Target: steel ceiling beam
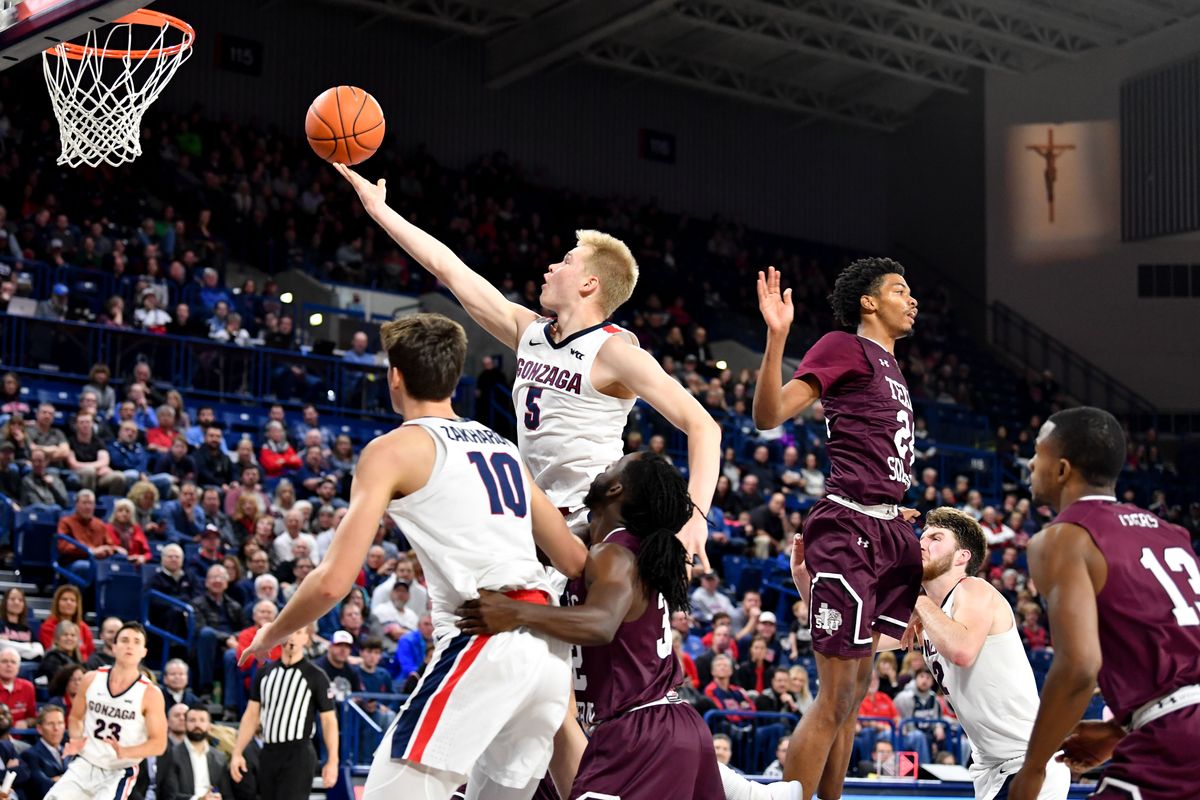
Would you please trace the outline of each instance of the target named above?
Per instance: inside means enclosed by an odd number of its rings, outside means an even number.
[[[596,44],[585,53],[584,60],[588,63],[639,75],[798,114],[885,132],[893,132],[909,120],[906,114],[860,102],[833,96],[793,84],[756,75],[731,67],[615,41],[607,41]]]
[[[330,3],[364,11],[378,16],[433,25],[451,31],[477,37],[486,37],[519,20],[519,16],[497,9],[487,9],[458,0],[325,0]]]
[[[1009,46],[1056,58],[1072,58],[1081,52],[1095,47],[1099,42],[1060,27],[1043,25],[1035,22],[1027,16],[1002,12],[990,3],[977,0],[864,0],[867,4],[882,9],[896,12],[931,25],[973,36],[984,37]]]
[[[797,22],[761,12],[755,4],[731,0],[716,2],[708,0],[682,0],[674,9],[678,17],[695,26],[725,34],[731,34],[783,46],[793,51],[815,55],[820,58],[948,91],[964,93],[965,68],[949,65],[944,62],[874,44],[840,32],[815,29]]]
[[[900,50],[919,53],[962,65],[1015,73],[1022,71],[1025,65],[1014,51],[979,39],[935,28],[894,12],[880,10],[861,3],[847,3],[834,0],[748,0],[763,12],[820,30],[849,34],[863,40]]]
[[[490,88],[499,88],[515,82],[567,58],[578,54],[590,46],[654,17],[673,4],[675,0],[568,0],[487,41],[486,47],[485,84]]]

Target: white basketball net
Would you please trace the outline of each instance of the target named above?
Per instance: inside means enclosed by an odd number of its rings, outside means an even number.
[[[97,166],[104,162],[116,167],[129,162],[141,155],[140,130],[144,113],[192,52],[191,35],[164,22],[152,43],[135,43],[133,30],[140,23],[115,23],[104,35],[92,30],[87,35],[82,58],[68,58],[63,43],[42,54],[44,72],[54,112],[59,124],[62,150],[56,163],[73,167],[84,165]],[[158,54],[153,51],[180,45],[178,52]]]

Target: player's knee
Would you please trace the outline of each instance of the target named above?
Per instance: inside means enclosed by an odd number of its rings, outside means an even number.
[[[861,703],[861,698],[857,698],[856,686],[853,682],[842,685],[835,685],[821,691],[818,695],[816,701],[810,711],[816,710],[819,705],[820,710],[827,718],[839,723],[849,718],[851,714],[855,712]]]

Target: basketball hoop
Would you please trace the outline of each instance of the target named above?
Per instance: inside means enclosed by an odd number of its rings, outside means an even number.
[[[76,167],[84,164],[95,167],[104,162],[117,167],[141,155],[140,128],[143,114],[171,79],[180,65],[190,57],[195,36],[193,28],[183,20],[144,8],[120,18],[104,33],[89,31],[83,44],[61,43],[43,52],[43,67],[54,111],[59,124],[62,149],[56,163]]]

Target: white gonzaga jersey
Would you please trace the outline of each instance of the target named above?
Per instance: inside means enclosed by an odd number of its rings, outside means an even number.
[[[455,609],[467,600],[477,598],[480,589],[494,590],[532,588],[552,593],[545,570],[536,557],[531,521],[531,492],[515,445],[486,426],[471,420],[427,417],[407,421],[403,425],[422,427],[433,439],[437,450],[435,465],[425,486],[414,493],[389,503],[388,511],[418,555],[426,580],[436,632],[457,634]]]
[[[84,719],[84,734],[86,741],[80,756],[93,765],[105,769],[124,769],[138,764],[140,760],[118,759],[111,747],[101,740],[115,738],[123,748],[143,744],[148,738],[143,711],[143,703],[145,692],[160,691],[143,675],[124,692],[114,695],[109,686],[111,667],[106,666],[99,668],[86,693],[86,713]]]
[[[926,634],[923,644],[923,652],[933,674],[971,743],[974,761],[984,767],[991,767],[1025,755],[1039,706],[1039,696],[1034,676],[1019,635],[1014,619],[1012,626],[1004,632],[988,636],[973,665],[959,668],[937,651]],[[954,619],[954,600],[956,593],[953,589],[941,605],[948,618]]]
[[[536,483],[559,509],[578,511],[594,477],[621,458],[623,451],[623,431],[635,400],[612,397],[597,391],[589,377],[598,352],[611,336],[622,335],[636,342],[632,334],[617,325],[605,322],[578,332],[556,343],[549,335],[550,320],[538,319],[523,330],[517,349],[517,365],[513,391],[520,451]]]

